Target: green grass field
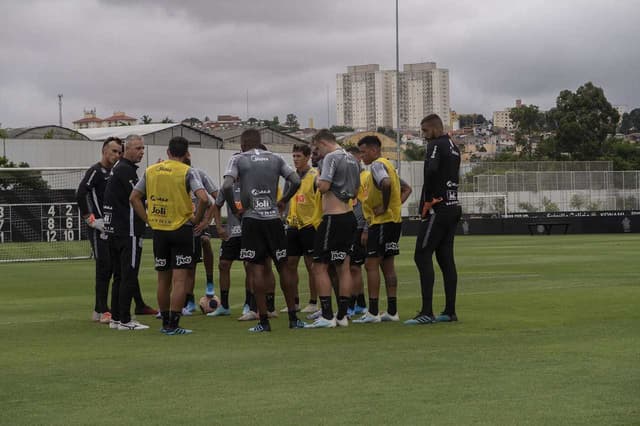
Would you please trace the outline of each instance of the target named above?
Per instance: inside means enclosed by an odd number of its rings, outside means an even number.
[[[288,330],[285,317],[273,321],[271,334],[253,335],[246,331],[249,325],[230,318],[208,318],[199,314],[182,322],[195,331],[191,336],[161,336],[157,319],[141,318],[153,328],[142,332],[115,331],[89,321],[93,297],[93,261],[0,264],[0,424],[80,424],[332,424],[441,424],[551,424],[640,424],[640,235],[546,236],[466,236],[455,240],[459,275],[459,323],[409,327],[396,323],[358,325],[332,330]],[[420,305],[418,277],[412,259],[413,237],[401,241],[403,253],[398,259],[400,318],[411,318]],[[140,277],[146,299],[156,306],[150,244],[146,245]],[[231,297],[234,314],[238,314],[244,295],[240,267],[234,269]],[[437,274],[435,309],[443,304],[442,283]],[[300,292],[306,300],[304,273]],[[202,292],[203,273],[196,287]],[[278,307],[284,304],[278,292]]]

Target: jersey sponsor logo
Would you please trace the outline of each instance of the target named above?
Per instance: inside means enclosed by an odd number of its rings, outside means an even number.
[[[399,250],[399,246],[398,243],[394,242],[389,242],[385,244],[385,251],[395,251]]]
[[[344,261],[346,257],[346,252],[342,251],[330,251],[330,260],[333,261],[337,261],[339,260]]]
[[[280,250],[276,250],[275,254],[276,258],[276,260],[280,260],[287,257],[287,251],[286,249],[282,249]]]
[[[150,198],[151,201],[168,202],[169,200],[167,198],[161,197],[160,196],[156,197],[155,195],[151,195]]]
[[[446,186],[449,188],[457,188],[458,186],[459,185],[455,182],[449,180],[446,182]]]
[[[304,203],[305,201],[305,195],[303,194],[298,194],[296,197],[296,202],[299,203]]]
[[[162,172],[172,172],[172,168],[168,167],[164,166],[166,165],[162,165],[157,168],[157,171]]]
[[[243,249],[241,249],[240,252],[240,259],[254,259],[256,255],[256,254],[255,250]]]
[[[256,155],[252,155],[251,157],[251,161],[256,162],[265,161],[269,161],[269,157],[265,156]]]
[[[152,214],[154,215],[165,216],[167,215],[167,211],[166,207],[157,206],[153,206],[151,213]]]
[[[231,234],[234,235],[240,235],[242,231],[241,225],[236,225],[231,228]]]
[[[270,210],[272,209],[272,202],[270,198],[266,197],[258,197],[254,199],[253,200],[253,209],[257,211],[261,211]]]
[[[162,258],[157,258],[156,256],[155,261],[155,267],[162,267],[166,266],[167,260]]]
[[[266,194],[271,194],[271,191],[268,189],[253,189],[250,191],[253,196],[256,196]]]
[[[176,266],[187,265],[191,264],[192,262],[192,257],[190,256],[180,255],[176,255],[175,262],[176,260]]]
[[[457,191],[447,191],[446,197],[447,201],[457,201],[458,197]]]

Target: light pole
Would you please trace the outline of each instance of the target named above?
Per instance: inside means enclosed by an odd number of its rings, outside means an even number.
[[[400,137],[400,91],[399,58],[399,33],[398,4],[399,0],[395,0],[396,18],[396,84],[396,139],[397,161],[397,165],[398,173],[400,176],[401,166],[401,160]]]

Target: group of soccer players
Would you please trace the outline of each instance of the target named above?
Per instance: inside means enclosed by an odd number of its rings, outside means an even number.
[[[198,304],[209,317],[224,317],[232,315],[229,301],[231,264],[235,261],[243,262],[246,278],[244,283],[245,301],[240,320],[258,320],[251,332],[271,331],[270,319],[278,315],[275,305],[276,278],[273,269],[277,270],[286,305],[280,312],[287,312],[290,329],[345,327],[352,323],[374,323],[399,320],[397,305],[397,280],[394,257],[400,253],[398,243],[401,233],[401,207],[412,192],[411,187],[400,178],[394,166],[381,155],[381,141],[375,136],[364,136],[355,147],[344,150],[328,130],[320,130],[309,145],[301,144],[293,146],[293,168],[262,144],[258,129],[247,129],[241,136],[241,152],[231,156],[220,190],[204,172],[191,167],[187,141],[179,136],[171,140],[167,152],[168,159],[149,167],[138,182],[137,176],[129,176],[128,185],[117,198],[127,199],[127,209],[116,211],[114,202],[98,198],[99,188],[91,185],[97,169],[108,194],[110,185],[116,187],[120,162],[127,161],[129,168],[143,157],[126,160],[130,142],[143,141],[139,136],[128,137],[121,159],[112,140],[104,143],[102,161],[88,171],[78,191],[79,204],[89,226],[96,260],[96,301],[94,320],[107,323],[120,330],[139,330],[149,328],[128,316],[135,284],[122,285],[123,277],[129,276],[127,283],[137,281],[141,244],[135,224],[147,224],[152,228],[155,268],[158,273],[158,301],[163,333],[169,335],[192,333],[179,325],[180,317],[197,310],[194,297],[195,265],[202,251],[208,276],[205,295]],[[422,129],[429,142],[425,162],[425,178],[420,205],[422,218],[414,256],[420,275],[423,305],[419,314],[404,323],[419,324],[456,321],[455,298],[457,279],[453,257],[453,235],[461,213],[456,196],[460,158],[458,150],[445,133],[439,116],[429,115],[422,122]],[[434,275],[431,256],[434,252],[443,271],[447,301],[445,309],[438,317],[434,316],[431,305]],[[207,230],[213,219],[221,241],[219,261],[219,299],[213,289],[212,254]],[[310,298],[307,305],[300,309],[298,265],[302,256],[308,276]],[[114,276],[113,293],[120,290],[110,312],[106,304],[109,272]],[[387,310],[379,310],[380,270],[384,277],[387,296]],[[105,266],[101,254],[104,249],[112,259],[118,256],[120,266]],[[117,224],[129,221],[128,238],[118,237]],[[227,226],[222,223],[221,210],[227,204]],[[368,289],[368,307],[364,295],[365,275]],[[336,294],[337,310],[334,316],[332,293]],[[307,314],[308,323],[298,318],[298,312]],[[147,312],[136,310],[136,314],[156,312],[143,305]],[[281,177],[286,182],[281,192],[279,185]]]

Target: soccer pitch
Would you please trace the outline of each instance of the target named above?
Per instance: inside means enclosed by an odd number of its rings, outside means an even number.
[[[398,323],[357,325],[330,330],[288,330],[286,315],[272,321],[273,332],[254,336],[246,330],[252,324],[236,321],[245,292],[240,265],[234,265],[231,290],[232,318],[210,318],[198,314],[181,322],[195,333],[187,336],[164,336],[158,332],[159,320],[141,317],[153,329],[137,332],[116,331],[89,321],[93,305],[93,260],[0,265],[0,424],[93,424],[367,424],[533,424],[639,424],[640,413],[640,234],[630,235],[469,236],[456,239],[456,258],[459,274],[458,323],[408,327]],[[397,265],[399,280],[399,311],[402,320],[412,317],[420,304],[418,276],[412,259],[414,238],[403,237]],[[156,307],[150,240],[146,242],[140,277],[145,299]],[[442,280],[437,269],[435,310],[443,306]],[[301,303],[307,302],[306,278],[301,268]],[[199,269],[196,297],[202,294],[204,273]],[[277,308],[285,303],[278,288]],[[383,295],[380,309],[387,309]]]

